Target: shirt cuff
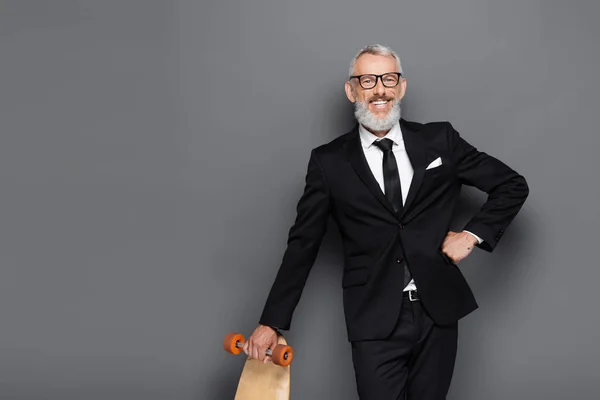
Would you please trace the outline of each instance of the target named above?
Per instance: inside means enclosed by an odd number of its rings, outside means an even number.
[[[483,241],[483,239],[482,239],[478,236],[471,232],[466,230],[463,230],[463,232],[466,232],[474,236],[477,240],[480,245]]]

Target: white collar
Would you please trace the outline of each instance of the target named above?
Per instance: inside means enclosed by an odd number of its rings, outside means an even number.
[[[369,148],[376,141],[382,139],[370,132],[361,124],[359,124],[359,133],[362,147],[365,149]],[[384,137],[390,139],[398,146],[402,140],[403,142],[403,137],[400,126],[399,122],[396,122],[389,131]]]

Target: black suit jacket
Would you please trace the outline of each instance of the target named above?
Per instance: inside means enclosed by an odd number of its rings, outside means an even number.
[[[397,321],[402,302],[404,262],[408,265],[417,287],[423,305],[435,322],[442,325],[452,323],[478,308],[473,294],[459,269],[440,250],[449,228],[449,224],[462,184],[474,186],[488,194],[488,199],[475,216],[463,227],[485,240],[478,247],[490,252],[494,249],[506,228],[517,214],[528,195],[528,185],[523,177],[498,159],[478,150],[463,139],[448,121],[422,124],[401,119],[400,123],[405,145],[414,173],[403,210],[396,214],[372,174],[362,150],[357,125],[352,131],[312,151],[307,172],[305,189],[297,207],[297,217],[290,231],[287,248],[258,323],[286,330],[290,328],[292,316],[318,252],[330,215],[335,220],[341,233],[344,254],[343,303],[349,341],[386,338]],[[426,170],[427,165],[439,156],[443,165]]]

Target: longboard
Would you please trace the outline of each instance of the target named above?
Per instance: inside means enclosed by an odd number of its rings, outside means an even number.
[[[261,361],[247,357],[240,378],[234,400],[289,400],[290,394],[290,364],[293,357],[293,352],[292,348],[288,346],[284,336],[278,335],[278,345],[273,349],[267,350],[267,354],[271,355],[272,361],[265,364]],[[226,351],[235,354],[240,354],[245,340],[241,334],[231,333],[224,338],[224,347]]]

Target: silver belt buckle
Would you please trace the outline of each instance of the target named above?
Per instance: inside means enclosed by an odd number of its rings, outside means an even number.
[[[416,291],[412,290],[409,290],[409,300],[412,302],[417,301],[419,300],[418,295],[418,293],[415,298],[414,296],[413,298],[413,293],[415,293],[416,295]]]

